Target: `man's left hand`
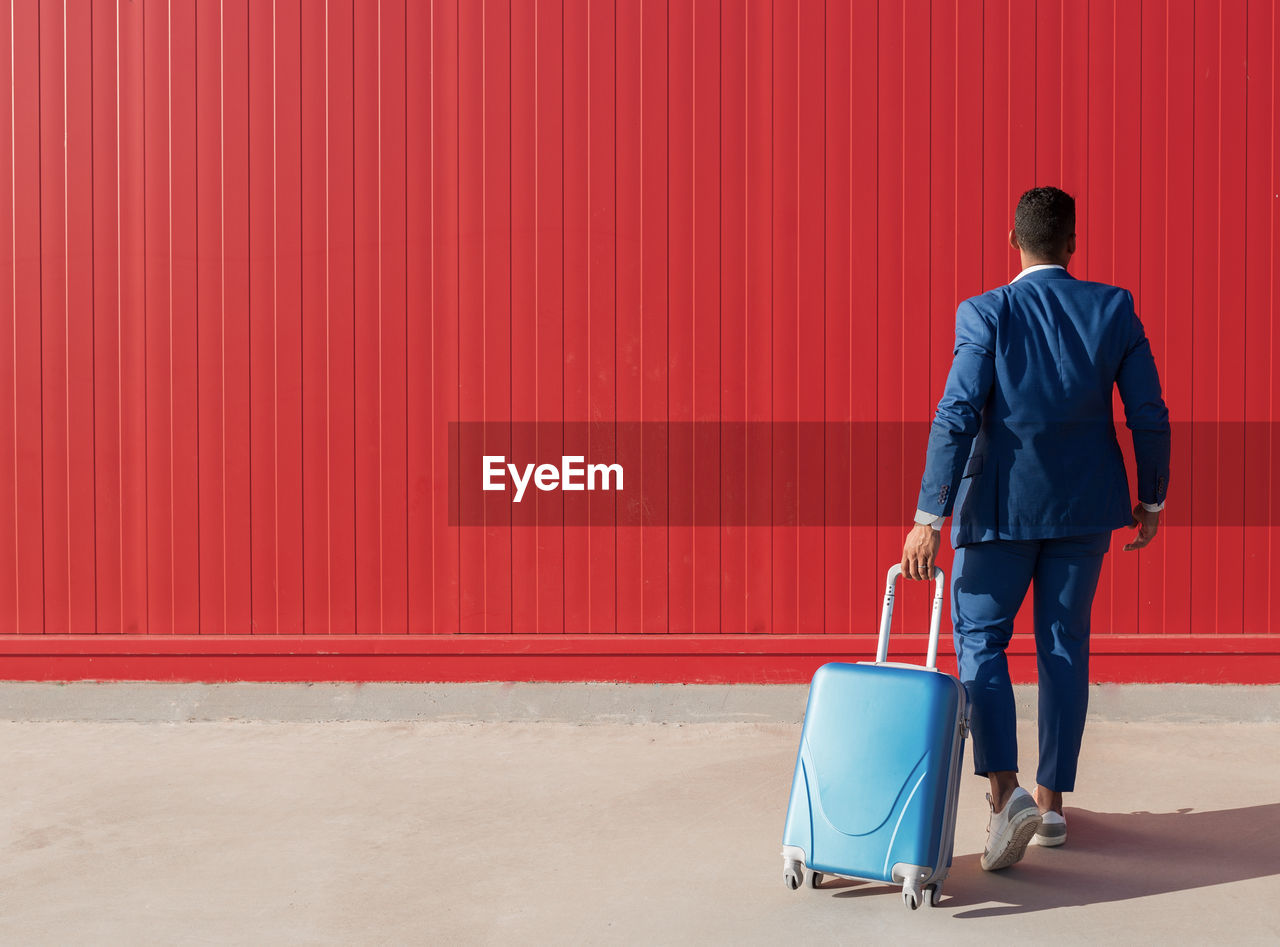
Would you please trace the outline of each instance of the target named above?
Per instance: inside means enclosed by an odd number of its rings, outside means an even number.
[[[903,575],[912,580],[929,580],[933,578],[935,562],[940,544],[940,531],[927,524],[916,524],[907,537],[904,546],[901,567]]]
[[[1155,537],[1159,528],[1160,512],[1147,511],[1140,502],[1133,508],[1131,528],[1136,527],[1138,531],[1134,540],[1124,545],[1123,551],[1135,551],[1146,547]]]

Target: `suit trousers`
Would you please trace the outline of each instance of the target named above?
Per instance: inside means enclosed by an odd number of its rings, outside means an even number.
[[[1005,650],[1012,636],[1014,619],[1032,582],[1039,691],[1039,761],[1036,781],[1047,789],[1066,792],[1074,788],[1078,756],[1087,713],[1090,613],[1103,559],[1109,547],[1111,532],[1040,540],[997,540],[964,545],[956,549],[952,577],[952,613],[959,674],[971,700],[971,732],[976,774],[1018,770],[1015,705]]]

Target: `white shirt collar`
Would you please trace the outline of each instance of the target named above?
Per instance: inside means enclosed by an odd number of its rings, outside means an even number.
[[[1019,279],[1028,274],[1036,271],[1054,268],[1061,269],[1065,269],[1064,266],[1056,264],[1038,264],[1027,267],[1020,272],[1015,278],[1009,282],[1014,283]]]

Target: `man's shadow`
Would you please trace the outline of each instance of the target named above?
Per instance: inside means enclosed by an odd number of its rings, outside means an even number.
[[[1232,809],[1200,812],[1184,809],[1168,813],[1104,813],[1067,807],[1068,841],[1059,848],[1028,847],[1025,859],[1005,871],[985,872],[980,867],[980,853],[956,856],[938,907],[960,909],[968,905],[990,905],[959,911],[954,917],[981,918],[1132,899],[1280,874],[1280,803]],[[830,882],[830,887],[847,887],[833,896],[851,897],[870,892],[870,886],[847,888],[848,882]]]

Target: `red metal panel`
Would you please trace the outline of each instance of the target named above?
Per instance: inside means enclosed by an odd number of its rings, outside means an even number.
[[[1193,313],[1216,311],[1221,296],[1217,278],[1220,262],[1221,208],[1218,203],[1222,153],[1219,138],[1222,120],[1217,108],[1220,81],[1220,20],[1216,10],[1199,4],[1193,12],[1193,61],[1194,65],[1191,264]],[[1220,475],[1218,444],[1212,425],[1222,410],[1217,374],[1221,355],[1220,320],[1193,318],[1190,323],[1192,348],[1190,383],[1191,393],[1192,451],[1190,475],[1193,483],[1217,481]],[[1193,633],[1216,633],[1225,591],[1216,583],[1198,583],[1192,589],[1191,620]],[[1217,575],[1225,552],[1221,532],[1213,529],[1190,549],[1193,576]],[[1222,500],[1217,494],[1198,490],[1191,496],[1193,518],[1215,520]]]
[[[668,152],[669,275],[668,416],[681,434],[671,439],[669,468],[672,485],[691,481],[694,470],[709,472],[709,482],[717,482],[720,461],[718,444],[711,448],[700,438],[683,437],[685,423],[719,418],[719,120],[719,25],[717,11],[709,2],[672,6],[668,28],[669,125]],[[668,625],[671,632],[716,633],[720,630],[719,529],[695,525],[719,499],[718,493],[699,491],[691,497],[673,489],[673,516],[681,521],[668,533],[669,611]]]
[[[39,139],[35,142],[39,159],[38,219],[39,299],[40,311],[39,422],[42,445],[44,590],[44,625],[46,633],[66,633],[68,624],[70,543],[67,500],[69,479],[67,414],[68,350],[66,283],[66,184],[65,105],[63,82],[63,29],[61,4],[40,3],[39,76]]]
[[[221,134],[221,22],[218,7],[211,3],[196,4],[197,73],[196,108],[197,123],[197,258],[198,262],[196,311],[197,339],[198,418],[200,575],[199,589],[201,633],[217,633],[225,629],[227,621],[224,588],[226,541],[223,527],[224,477],[222,425],[223,300],[222,165]]]
[[[562,17],[563,173],[563,389],[563,420],[577,424],[567,429],[562,448],[567,455],[585,455],[587,444],[580,423],[589,420],[589,314],[590,286],[588,271],[590,255],[589,162],[589,36],[588,3],[584,0],[565,0]],[[564,535],[563,568],[564,629],[590,631],[590,538],[587,526],[565,524]]]
[[[458,7],[459,94],[458,99],[459,288],[458,299],[458,401],[461,421],[483,420],[491,410],[497,418],[507,407],[507,398],[494,405],[486,373],[488,348],[500,342],[492,321],[505,318],[508,301],[502,272],[490,275],[490,267],[506,266],[506,230],[499,225],[507,209],[503,182],[494,167],[493,144],[487,139],[490,124],[499,135],[506,129],[505,110],[496,100],[507,93],[489,80],[495,66],[486,54],[486,44],[494,41],[485,28],[495,15],[489,4],[463,2]],[[498,542],[510,533],[490,521],[483,528],[460,530],[459,586],[461,598],[458,630],[468,633],[501,632],[509,621],[509,570],[500,570]],[[507,454],[506,445],[485,444],[486,452]],[[495,504],[486,504],[486,517],[502,515]],[[501,124],[486,112],[489,108],[504,111]],[[510,370],[506,357],[492,374]]]
[[[405,130],[406,326],[405,330],[406,390],[406,532],[407,632],[415,634],[430,633],[434,626],[435,590],[435,510],[432,468],[438,430],[433,415],[433,385],[443,366],[433,364],[432,295],[436,277],[433,203],[436,175],[432,152],[433,128],[437,116],[434,107],[435,26],[433,5],[421,3],[406,4],[404,36],[406,77]]]
[[[325,170],[326,334],[321,356],[325,367],[319,397],[325,398],[325,462],[327,469],[325,528],[328,536],[328,571],[326,619],[321,629],[340,634],[357,631],[356,564],[361,555],[371,555],[375,551],[356,549],[355,418],[355,326],[357,319],[370,317],[355,310],[354,128],[355,88],[352,40],[354,25],[353,0],[330,0],[326,7],[325,60],[328,70],[323,84],[327,114],[324,128]]]
[[[404,634],[408,632],[407,463],[407,346],[406,279],[408,267],[406,239],[406,149],[405,126],[406,92],[406,0],[382,0],[379,18],[379,180],[380,234],[379,305],[381,321],[380,424],[380,531],[382,570],[380,585],[382,634]]]
[[[234,340],[234,329],[228,334],[227,325],[238,318],[233,304],[228,307],[226,197],[224,100],[225,40],[221,10],[213,4],[197,5],[197,189],[198,275],[197,322],[199,437],[200,632],[214,635],[244,629],[235,628],[230,598],[231,570],[237,570],[248,560],[247,550],[228,544],[228,498],[236,495],[228,474],[227,361],[229,337]]]
[[[143,21],[141,4],[121,7],[116,25],[116,115],[118,120],[116,186],[117,211],[118,321],[117,328],[120,507],[121,601],[121,632],[130,634],[146,632],[148,625],[146,537],[146,465],[145,263],[143,65]],[[240,397],[248,395],[241,383]]]
[[[1132,288],[1161,369],[1177,430],[1169,523],[1153,549],[1110,557],[1095,607],[1095,675],[1120,680],[1274,678],[1279,670],[1271,627],[1272,485],[1277,158],[1275,3],[968,2],[639,3],[595,0],[273,3],[13,3],[0,38],[14,87],[0,106],[0,178],[0,386],[13,401],[0,430],[0,644],[15,675],[470,677],[801,680],[823,656],[857,653],[870,639],[824,648],[819,640],[873,628],[883,566],[898,555],[923,455],[923,428],[946,378],[956,301],[1010,279],[1018,260],[1005,243],[1013,200],[1031,184],[1059,183],[1078,197],[1079,275]],[[693,441],[660,425],[615,447],[627,473],[663,470],[654,494],[682,496],[668,523],[614,527],[615,498],[592,494],[585,526],[558,493],[486,498],[483,526],[450,524],[450,478],[452,421],[543,421],[537,428],[485,429],[487,452],[547,460],[612,443],[623,422],[780,422]],[[830,428],[810,443],[790,421],[878,425]],[[694,470],[719,487],[695,498],[678,492]],[[924,595],[904,597],[904,625],[924,623]],[[780,516],[825,511],[829,526],[787,526]],[[738,514],[742,524],[706,525],[703,505]],[[1024,634],[1012,657],[1018,675],[1033,667]],[[15,638],[49,633],[45,650]]]
[[[93,209],[93,286],[94,404],[95,548],[97,633],[118,633],[123,630],[121,549],[120,406],[119,312],[118,145],[116,86],[116,4],[97,0],[92,9]],[[19,630],[39,630],[39,618],[34,622],[25,614],[19,621]],[[20,570],[17,603],[21,609],[24,597]],[[16,196],[18,168],[16,150],[13,189]],[[15,296],[18,284],[15,258]],[[21,518],[17,537],[21,546]],[[19,554],[19,564],[30,555]]]
[[[746,421],[764,422],[772,419],[772,386],[773,332],[771,303],[773,296],[772,243],[774,126],[772,119],[773,104],[772,11],[768,0],[749,0],[746,12],[746,86],[745,90],[746,156],[744,208],[746,253]],[[773,489],[773,442],[760,425],[748,429],[744,451],[745,463],[746,578],[745,619],[748,634],[767,634],[773,630],[773,529],[769,518]]]
[[[1270,59],[1264,52],[1258,62],[1260,76],[1270,72],[1270,90],[1260,83],[1257,98],[1267,99],[1268,105],[1264,112],[1265,118],[1259,117],[1257,124],[1251,125],[1251,135],[1266,143],[1257,150],[1265,148],[1269,158],[1264,166],[1270,169],[1267,191],[1275,195],[1280,194],[1280,119],[1276,116],[1280,108],[1280,73],[1274,52],[1280,48],[1280,10],[1273,4],[1270,13]],[[1280,252],[1280,215],[1273,209],[1269,216],[1269,248],[1254,265],[1266,271],[1267,291],[1258,295],[1266,299],[1265,308],[1261,298],[1254,297],[1271,330],[1270,363],[1273,367],[1269,377],[1274,378],[1274,367],[1280,360],[1280,335],[1273,322],[1275,307],[1280,299],[1280,266],[1276,263]],[[1280,466],[1276,461],[1280,443],[1272,437],[1268,469],[1273,483]],[[1268,387],[1269,403],[1268,420],[1275,419],[1275,389]],[[1268,494],[1269,510],[1274,509],[1278,500],[1272,490]],[[1271,627],[1268,612],[1258,630]],[[1274,555],[1275,545],[1273,540],[1269,547]],[[1273,596],[1268,599],[1268,607],[1275,600]],[[1269,534],[1274,540],[1274,528]]]
[[[852,379],[852,421],[859,426],[874,423],[879,411],[878,389],[880,381],[879,338],[881,320],[881,302],[878,277],[882,242],[878,227],[880,196],[878,173],[880,157],[877,143],[880,103],[870,90],[877,89],[881,55],[878,41],[880,12],[876,0],[859,0],[854,4],[852,22],[852,98],[851,119],[854,150],[850,171],[852,195],[851,252],[850,269],[853,304],[851,334],[857,341],[850,354]],[[854,494],[851,520],[859,525],[852,567],[854,633],[876,628],[883,561],[877,544],[879,460],[879,433],[872,438],[858,437],[861,447],[853,452],[851,480]]]
[[[1061,181],[1063,177],[1064,105],[1064,41],[1063,28],[1066,0],[1036,0],[1034,23],[1037,41],[1034,46],[1035,88],[1034,157],[1034,175],[1036,181]],[[1042,33],[1058,40],[1041,43],[1038,39]]]
[[[669,416],[669,245],[670,221],[668,209],[669,180],[668,139],[670,108],[668,89],[668,10],[666,4],[642,3],[641,17],[641,178],[642,200],[641,268],[642,332],[640,349],[641,371],[640,417],[666,420]],[[640,632],[665,635],[669,629],[669,543],[672,533],[664,524],[646,529],[641,541],[641,573]],[[645,470],[670,468],[667,437],[659,428],[640,445]],[[567,596],[573,565],[569,555],[572,530],[566,529],[564,631],[579,631],[583,626],[573,621],[575,611]],[[567,307],[563,330],[566,367],[572,339]],[[667,492],[668,482],[652,485],[661,494]],[[566,373],[565,410],[568,418],[568,377]],[[566,170],[570,158],[566,124]],[[566,301],[571,297],[567,280],[563,287]],[[566,218],[566,252],[568,248],[568,222]]]
[[[354,35],[354,295],[355,426],[356,570],[356,624],[361,633],[405,633],[407,600],[406,569],[405,425],[404,196],[404,3],[355,4]]]
[[[146,544],[148,633],[161,634],[174,632],[173,480],[171,470],[174,397],[171,388],[170,357],[173,326],[171,250],[173,214],[169,205],[169,48],[169,11],[157,4],[144,8],[143,45],[145,76],[144,95],[144,161],[154,172],[144,177],[145,226],[146,440]]]
[[[615,24],[613,0],[590,0],[588,8],[587,129],[588,173],[587,177],[588,251],[586,278],[587,283],[588,327],[586,354],[589,380],[587,386],[588,450],[610,463],[614,458],[616,405],[615,306],[616,295],[615,178]],[[614,528],[592,529],[587,532],[588,564],[587,627],[594,633],[616,633],[616,538]],[[587,499],[590,522],[607,524],[614,520],[614,496],[610,493],[592,493]]]
[[[250,552],[252,633],[275,634],[280,628],[278,577],[280,540],[278,511],[277,448],[280,433],[277,382],[279,351],[278,267],[279,254],[276,242],[276,201],[279,190],[275,162],[276,105],[275,70],[278,39],[274,5],[254,4],[249,6],[249,31],[253,39],[248,48],[249,194],[249,342],[253,356],[250,360],[250,499],[253,521]]]
[[[928,247],[934,223],[929,182],[931,171],[931,75],[933,68],[929,34],[916,25],[930,22],[929,3],[920,0],[903,5],[902,114],[902,162],[903,172],[901,204],[897,212],[901,220],[898,275],[903,315],[901,339],[902,389],[899,412],[901,419],[921,426],[930,419],[937,402],[930,389],[930,278],[918,269],[919,247]],[[923,468],[924,446],[920,439],[911,434],[904,436],[900,450],[902,481],[895,508],[914,513],[918,485],[910,483],[911,471]],[[927,627],[929,606],[919,597],[908,597],[904,602],[903,627]],[[890,548],[896,545],[894,556],[900,555],[902,527],[887,530]]]
[[[794,501],[798,472],[798,434],[795,422],[800,420],[797,394],[798,256],[799,187],[798,182],[798,10],[794,4],[782,3],[773,8],[772,217],[771,409],[768,419],[775,421],[771,460],[773,509],[784,510]],[[774,527],[771,538],[772,606],[770,631],[775,634],[799,633],[799,567],[797,530],[792,527]]]
[[[694,219],[695,211],[694,168],[694,72],[695,58],[693,3],[669,4],[667,32],[667,192],[668,234],[667,261],[668,292],[667,311],[667,418],[677,430],[695,419],[695,379],[698,366],[694,330]],[[666,631],[679,634],[698,632],[695,585],[697,565],[692,519],[695,499],[672,488],[669,493],[672,518],[677,521],[668,531],[666,557],[668,580]],[[669,437],[668,484],[690,482],[697,462],[692,439],[680,435]]]
[[[1270,511],[1277,502],[1272,493],[1277,445],[1264,422],[1270,421],[1274,411],[1272,375],[1277,340],[1271,317],[1276,299],[1277,215],[1273,208],[1280,189],[1280,172],[1276,150],[1277,73],[1272,54],[1278,29],[1275,7],[1254,4],[1248,11],[1248,70],[1245,160],[1245,339],[1243,420],[1247,422],[1244,448],[1242,496],[1247,508]],[[1244,591],[1243,627],[1266,628],[1275,598],[1273,583],[1275,528],[1269,525],[1244,531],[1244,562],[1242,576]]]
[[[1006,206],[1011,208],[1021,193],[1036,185],[1036,130],[1038,122],[1037,90],[1033,82],[1007,81],[1009,156],[1008,180],[1006,184]],[[1008,53],[1008,77],[1035,76],[1037,63],[1037,21],[1035,5],[1009,0],[1007,43]],[[1018,261],[1010,254],[1012,269],[1016,271]],[[1007,220],[999,229],[1007,232]]]
[[[1218,107],[1223,75],[1221,21],[1217,9],[1198,5],[1194,13],[1193,183],[1192,196],[1192,294],[1195,317],[1191,324],[1192,359],[1191,386],[1192,454],[1190,474],[1193,483],[1220,483],[1222,475],[1220,448],[1214,424],[1227,408],[1223,401],[1219,373],[1224,353],[1229,359],[1239,351],[1232,347],[1223,352],[1225,320],[1198,318],[1201,313],[1218,311],[1223,289],[1219,280],[1222,259],[1223,211],[1220,201],[1225,156],[1220,139],[1223,117]],[[1191,612],[1193,633],[1216,633],[1234,597],[1229,586],[1216,582],[1195,584],[1192,591]],[[1217,575],[1232,557],[1223,530],[1210,530],[1190,549],[1193,576]],[[1217,491],[1194,490],[1192,517],[1215,522],[1225,502]],[[1238,572],[1221,575],[1228,583],[1238,581]]]
[[[44,0],[39,5],[39,134],[35,143],[39,157],[38,222],[39,295],[40,317],[39,412],[42,452],[44,563],[45,633],[68,632],[70,588],[70,549],[73,542],[69,528],[69,431],[68,426],[69,348],[67,284],[67,186],[66,106],[64,81],[65,29],[62,4]]]
[[[1245,626],[1244,598],[1255,591],[1244,586],[1245,543],[1244,442],[1240,427],[1245,418],[1246,372],[1242,370],[1250,342],[1246,329],[1246,170],[1246,48],[1246,6],[1235,2],[1218,6],[1220,25],[1219,79],[1215,109],[1221,117],[1217,137],[1221,160],[1216,196],[1218,211],[1217,268],[1212,278],[1218,286],[1217,304],[1211,309],[1219,318],[1203,320],[1219,327],[1218,360],[1212,369],[1218,380],[1219,411],[1215,420],[1219,433],[1217,494],[1219,502],[1217,525],[1221,551],[1216,574],[1220,595],[1215,630],[1219,635]]]
[[[1134,291],[1141,308],[1139,312],[1161,371],[1168,371],[1167,346],[1169,323],[1166,289],[1168,270],[1168,248],[1162,236],[1166,231],[1167,210],[1165,201],[1168,176],[1165,162],[1152,161],[1152,156],[1168,148],[1168,119],[1165,109],[1167,89],[1165,78],[1169,66],[1166,40],[1168,10],[1161,6],[1143,12],[1141,33],[1140,120],[1138,131],[1139,163],[1142,170],[1140,185],[1140,233],[1148,235],[1139,245],[1139,267]],[[1137,632],[1150,633],[1163,627],[1166,617],[1165,597],[1167,587],[1166,564],[1174,527],[1161,536],[1158,546],[1138,560]]]
[[[248,5],[224,2],[221,13],[220,72],[221,106],[221,217],[223,304],[221,366],[221,427],[224,495],[222,517],[226,556],[223,571],[224,623],[218,633],[244,633],[252,630],[252,588],[250,527],[251,424],[250,415],[250,233],[249,100],[248,65],[249,45]]]
[[[537,161],[536,175],[537,223],[537,342],[534,349],[536,367],[535,420],[550,422],[537,427],[537,456],[557,457],[563,453],[563,427],[554,423],[564,419],[565,336],[564,289],[564,104],[563,9],[561,3],[539,3],[536,24],[538,77],[536,111]],[[536,631],[541,634],[559,634],[565,631],[565,536],[562,492],[539,492],[535,504],[537,551],[532,567],[537,583]],[[522,570],[529,571],[531,564],[522,561]]]
[[[1195,69],[1194,46],[1195,29],[1194,0],[1179,0],[1170,4],[1165,31],[1166,57],[1164,114],[1168,117],[1165,140],[1155,153],[1166,155],[1165,226],[1157,231],[1144,230],[1144,243],[1155,239],[1167,259],[1164,289],[1165,317],[1164,345],[1155,349],[1171,419],[1191,420],[1195,395],[1192,381],[1194,305],[1193,294],[1194,173],[1194,110],[1185,106],[1193,102]],[[1173,439],[1171,467],[1183,472],[1184,486],[1175,490],[1169,518],[1173,520],[1162,538],[1166,583],[1164,623],[1151,631],[1183,635],[1214,628],[1193,621],[1192,607],[1195,572],[1192,551],[1205,537],[1193,534],[1191,526],[1178,524],[1176,512],[1180,505],[1187,514],[1181,521],[1186,525],[1197,515],[1192,466],[1194,431],[1188,426],[1183,437]],[[1151,305],[1139,299],[1139,311],[1148,321],[1158,314]],[[1147,28],[1159,29],[1158,21]]]
[[[875,211],[867,210],[876,246],[876,310],[868,322],[875,345],[875,421],[888,420],[889,424],[877,424],[874,490],[876,514],[872,563],[867,566],[883,574],[882,564],[900,559],[903,532],[902,519],[910,521],[917,490],[903,484],[908,474],[903,464],[904,376],[904,340],[909,335],[906,320],[884,319],[885,312],[903,313],[904,247],[907,236],[903,229],[904,169],[904,53],[906,14],[901,5],[881,4],[877,14],[877,108],[871,139],[877,147],[877,197]],[[903,623],[910,619],[910,605],[905,601],[900,611]]]
[[[0,634],[16,634],[23,626],[20,609],[18,565],[20,560],[17,504],[19,478],[16,411],[0,411]],[[15,290],[17,284],[15,188],[0,186],[0,393],[15,398],[17,374],[17,308]],[[13,97],[0,96],[0,181],[16,182],[15,145],[17,133]],[[14,49],[11,17],[0,14],[0,69],[13,75]]]
[[[369,633],[405,633],[407,600],[406,499],[405,493],[406,389],[404,283],[404,3],[356,4],[354,37],[355,115],[355,374],[356,466],[357,629]]]
[[[696,422],[717,422],[723,417],[721,398],[721,326],[720,127],[722,92],[720,86],[720,13],[718,0],[694,0],[692,20],[692,261],[690,360],[688,364],[692,377],[691,419]],[[720,587],[723,573],[720,528],[709,525],[692,526],[692,629],[700,633],[720,633],[722,624]],[[694,440],[692,461],[698,471],[708,473],[718,486],[722,464],[720,439],[711,440],[699,437]],[[720,490],[694,495],[696,523],[713,522],[720,510]]]
[[[432,577],[433,593],[430,631],[440,634],[454,633],[460,626],[460,531],[448,528],[450,456],[448,422],[459,420],[459,314],[460,242],[459,29],[457,0],[436,0],[432,8],[432,64],[430,159],[432,191],[431,270],[431,343],[433,356],[431,360],[431,461],[429,469],[417,474],[429,478],[432,517]]]
[[[640,418],[650,417],[665,420],[669,415],[668,379],[669,299],[668,248],[669,221],[668,202],[669,181],[668,160],[669,98],[667,84],[667,4],[645,4],[641,6],[640,43],[640,169],[641,207],[640,230],[640,302],[643,325],[640,341]],[[641,539],[640,567],[643,580],[640,597],[640,632],[663,635],[669,630],[668,595],[671,584],[668,568],[668,545],[672,530],[661,524],[645,531]],[[640,444],[645,470],[670,470],[667,437],[661,429],[657,429]],[[570,530],[566,530],[564,571],[567,580],[572,570]],[[564,631],[577,631],[569,600],[564,601]],[[571,321],[564,320],[564,352],[569,352]],[[652,487],[665,493],[670,480]],[[563,288],[568,300],[567,278]],[[566,137],[566,169],[569,157]],[[568,418],[567,383],[565,409]]]
[[[481,165],[483,177],[482,248],[483,280],[481,330],[481,367],[482,419],[500,422],[511,420],[511,290],[510,267],[511,242],[510,115],[510,0],[483,0],[483,88],[480,120],[484,138]],[[483,613],[480,617],[485,633],[506,634],[512,631],[511,598],[511,504],[504,497],[493,496],[486,506],[483,533]],[[485,454],[511,456],[510,436],[498,426],[484,428]],[[470,406],[463,402],[464,415]]]
[[[303,453],[302,300],[302,221],[300,168],[302,147],[301,126],[301,42],[302,0],[281,0],[275,6],[275,58],[273,70],[274,114],[272,173],[276,188],[273,200],[273,228],[275,284],[274,390],[272,394],[277,441],[272,460],[276,542],[275,583],[277,601],[273,603],[278,633],[297,634],[304,631],[304,565],[301,553],[305,534],[303,500],[307,477]]]
[[[799,6],[796,39],[797,80],[795,110],[798,129],[795,141],[797,182],[796,290],[795,371],[796,418],[803,423],[797,466],[801,484],[823,483],[822,469],[826,464],[824,439],[812,437],[813,422],[824,419],[826,378],[825,351],[825,176],[825,10],[822,0],[804,0]],[[804,525],[796,529],[797,585],[796,632],[821,634],[825,629],[825,559],[824,526]],[[820,491],[801,488],[796,496],[799,514],[805,523],[821,522],[825,512],[825,498]]]
[[[198,368],[198,318],[197,143],[196,3],[192,0],[171,5],[167,46],[169,77],[169,150],[166,173],[169,182],[170,238],[170,342],[171,495],[172,627],[175,633],[192,635],[200,631],[200,550]]]
[[[721,525],[719,537],[720,553],[719,609],[721,633],[746,633],[747,565],[747,529],[742,523],[746,508],[746,480],[734,472],[745,470],[747,405],[746,264],[746,150],[747,112],[746,4],[725,4],[721,6],[718,36],[720,107],[719,122],[720,175],[718,201],[720,243],[719,298],[720,335],[719,344],[719,396],[721,417],[732,425],[722,432],[720,455],[720,510],[739,519]]]
[[[962,166],[961,158],[967,119],[961,112],[962,102],[972,107],[972,95],[964,87],[965,64],[960,58],[959,20],[963,14],[953,5],[935,3],[931,13],[929,127],[929,198],[927,223],[929,236],[928,331],[926,407],[917,416],[927,418],[944,390],[952,355],[955,300],[962,297],[960,255],[962,251],[956,236],[970,214],[963,203],[971,192],[972,170]],[[949,575],[951,571],[951,545],[945,541],[940,544],[938,565]],[[944,621],[944,635],[949,628],[949,621]],[[864,622],[863,630],[872,626]]]
[[[536,421],[537,393],[537,186],[537,37],[534,4],[511,4],[511,330],[511,416],[514,421]],[[513,522],[529,525],[511,530],[512,556],[511,591],[512,633],[529,635],[538,631],[538,570],[513,567],[515,563],[538,562],[537,490],[513,514]],[[512,432],[512,458],[537,456],[536,428],[526,425]]]
[[[643,266],[643,34],[642,3],[638,0],[622,0],[615,13],[616,59],[614,157],[616,170],[616,397],[616,419],[624,423],[640,420],[643,415],[643,343],[644,339]],[[644,547],[647,529],[623,524],[617,528],[616,591],[616,632],[623,634],[639,634],[643,626],[644,576]],[[631,437],[617,444],[616,460],[626,470],[639,471],[643,460],[642,445]]]
[[[377,1],[353,3],[353,113],[354,317],[353,330],[354,386],[355,566],[355,632],[373,634],[382,632],[382,581],[384,567],[381,464],[384,428],[381,415],[382,319],[380,268],[383,247],[380,238],[382,209],[380,163],[381,142],[380,23],[381,3]]]
[[[12,228],[13,250],[13,389],[15,489],[14,494],[16,581],[15,597],[19,633],[43,633],[45,622],[43,507],[45,495],[42,473],[41,349],[40,202],[39,71],[38,8],[35,4],[15,2],[11,15],[13,194]]]
[[[823,187],[825,192],[823,361],[824,389],[823,417],[828,421],[853,422],[852,354],[854,350],[852,274],[852,229],[854,214],[852,196],[853,126],[852,48],[853,12],[847,3],[827,2],[825,12],[825,138]],[[827,508],[837,515],[834,522],[823,530],[823,622],[826,633],[849,633],[858,630],[853,620],[853,551],[857,530],[847,524],[854,502],[854,444],[850,427],[829,429],[824,442],[825,469],[823,478]]]
[[[301,618],[306,633],[319,635],[331,632],[330,595],[331,590],[328,366],[330,314],[329,299],[328,129],[329,87],[327,37],[329,17],[327,8],[324,14],[301,17],[300,58],[301,83],[300,130],[302,141],[299,172],[301,211],[301,340],[302,456],[305,473],[301,494],[304,531],[298,555],[302,562],[304,594]]]
[[[250,383],[251,623],[254,634],[299,633],[302,629],[302,562],[294,552],[302,543],[300,304],[300,209],[296,180],[299,163],[299,9],[296,3],[249,6],[249,243]]]

